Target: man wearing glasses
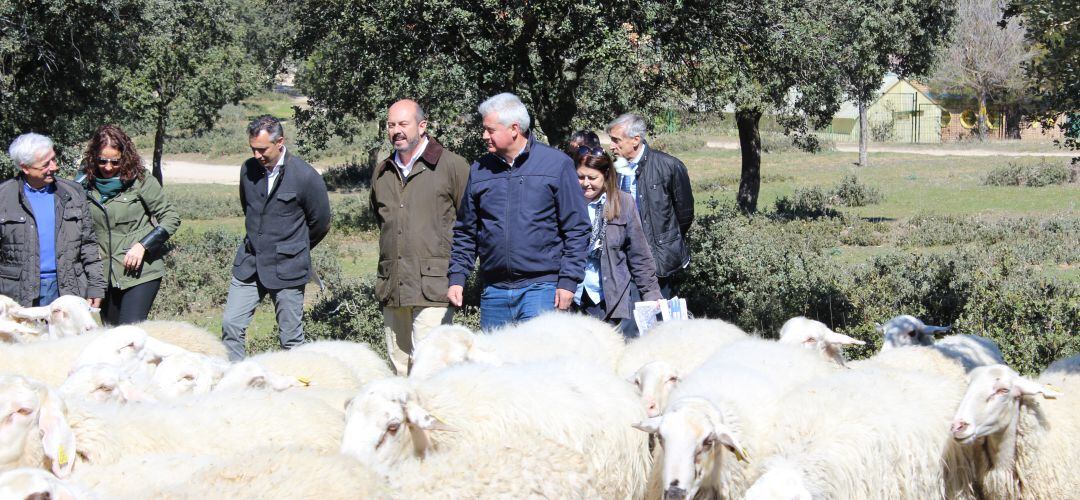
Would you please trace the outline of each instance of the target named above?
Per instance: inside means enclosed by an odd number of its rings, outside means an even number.
[[[694,201],[686,167],[680,160],[668,154],[652,149],[645,139],[646,123],[641,117],[633,114],[623,114],[611,122],[606,130],[611,140],[611,152],[623,160],[617,162],[616,167],[620,172],[619,187],[635,199],[645,235],[649,242],[656,265],[656,272],[662,294],[666,299],[678,294],[675,288],[677,273],[689,265],[690,257],[687,235],[694,218]]]
[[[8,154],[20,172],[16,177],[0,184],[0,294],[10,297],[25,307],[48,305],[61,295],[73,295],[86,298],[92,307],[98,307],[105,291],[105,282],[99,249],[83,188],[73,181],[56,177],[58,167],[52,140],[40,134],[26,133],[16,138],[9,147]]]
[[[222,338],[232,362],[246,357],[245,334],[256,306],[269,293],[274,303],[281,347],[288,350],[304,343],[302,320],[305,284],[315,277],[311,262],[311,251],[329,232],[331,214],[327,190],[321,175],[310,165],[286,149],[283,127],[278,119],[263,114],[248,125],[249,143],[253,156],[242,165],[240,179],[240,199],[245,217],[246,234],[236,253],[222,324]]]

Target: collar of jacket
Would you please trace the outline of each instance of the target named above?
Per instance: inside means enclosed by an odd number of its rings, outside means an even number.
[[[417,161],[424,161],[431,170],[435,169],[445,148],[433,137],[425,134],[427,138],[428,142],[423,154]],[[390,155],[381,162],[376,173],[376,176],[380,175],[385,169],[392,167],[396,168],[394,161],[394,157],[395,153],[391,151]]]
[[[650,148],[647,141],[643,140],[642,143],[643,148],[640,161],[638,161],[635,170],[635,176],[639,177],[644,169],[643,167],[647,164]]]
[[[494,154],[499,163],[503,165],[508,165],[508,168],[514,168],[515,166],[523,164],[527,161],[535,142],[535,137],[532,133],[528,133],[526,145],[519,155],[514,160],[514,164],[507,164],[506,160],[500,153],[489,153]]]

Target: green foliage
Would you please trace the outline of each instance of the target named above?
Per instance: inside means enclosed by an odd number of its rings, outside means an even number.
[[[335,200],[332,205],[332,230],[346,234],[363,231],[373,230],[378,227],[370,207],[369,198],[367,189],[353,194],[349,194]]]
[[[842,206],[857,207],[872,205],[880,203],[884,198],[881,192],[877,189],[862,183],[858,179],[856,175],[845,175],[841,180],[830,192],[830,196],[834,204]]]
[[[229,217],[243,217],[243,212],[239,200],[238,190],[234,185],[223,189],[217,186],[193,185],[172,185],[165,188],[169,200],[178,212],[182,221],[197,220],[210,220]]]
[[[323,179],[329,191],[348,192],[359,189],[365,189],[370,187],[372,174],[372,167],[352,161],[341,165],[333,166],[323,173]]]
[[[833,217],[839,214],[830,207],[830,197],[824,190],[815,186],[805,188],[796,188],[791,197],[784,196],[777,199],[775,203],[775,212],[782,217],[792,219],[810,219],[824,217]]]
[[[190,231],[182,230],[168,241],[169,253],[165,259],[166,270],[161,289],[154,305],[155,314],[161,314],[168,317],[177,317],[222,306],[226,299],[235,253],[242,240],[241,235],[222,229],[211,229],[200,236]]]
[[[990,172],[983,180],[983,185],[1002,186],[1015,186],[1038,187],[1067,183],[1076,181],[1076,173],[1066,164],[1045,159],[1035,165],[1010,162],[1005,165],[997,167]]]
[[[692,261],[680,290],[696,316],[723,318],[762,335],[775,336],[784,320],[802,314],[869,343],[851,352],[858,358],[878,350],[881,339],[872,326],[899,314],[912,314],[934,324],[953,324],[955,332],[988,335],[1000,344],[1008,363],[1024,373],[1035,373],[1054,360],[1080,352],[1080,339],[1074,335],[1080,327],[1080,283],[1045,272],[1045,265],[1073,265],[1080,260],[1079,219],[1074,216],[1058,216],[1041,223],[1025,219],[983,222],[944,217],[923,217],[909,224],[919,231],[896,235],[895,249],[854,264],[832,259],[836,246],[856,232],[881,234],[882,225],[854,219],[826,218],[812,221],[773,219],[761,216],[743,217],[727,207],[699,218],[691,230]],[[952,247],[930,253],[918,249],[926,242],[910,241],[908,236],[920,232],[953,233]]]

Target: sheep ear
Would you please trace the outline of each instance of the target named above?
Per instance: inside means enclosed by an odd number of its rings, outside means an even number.
[[[415,402],[411,401],[405,404],[406,417],[409,423],[421,429],[428,431],[446,431],[455,432],[460,429],[443,422],[431,414]]]
[[[843,334],[830,330],[824,336],[825,342],[830,345],[865,345],[865,342]]]
[[[1047,399],[1054,399],[1065,394],[1048,385],[1040,384],[1023,377],[1018,377],[1013,382],[1013,386],[1014,390],[1019,390],[1020,394],[1027,396],[1040,394]]]
[[[662,418],[658,416],[648,418],[638,423],[631,425],[635,428],[644,432],[651,434],[658,432],[661,419]]]
[[[942,335],[947,333],[951,331],[951,326],[944,326],[924,325],[920,330],[920,332],[931,336]]]
[[[57,477],[64,478],[70,475],[74,464],[76,449],[75,438],[64,414],[64,403],[52,389],[46,389],[45,395],[41,402],[39,409],[38,425],[42,435],[42,443],[45,455],[52,460],[51,470]]]
[[[734,433],[725,427],[722,426],[714,431],[714,435],[717,441],[723,445],[736,456],[739,461],[749,462],[749,455],[739,442]]]

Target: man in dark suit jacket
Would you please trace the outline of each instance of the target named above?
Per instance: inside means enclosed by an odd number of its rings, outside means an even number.
[[[311,263],[311,251],[329,231],[330,209],[326,186],[320,174],[307,163],[286,150],[284,131],[278,119],[268,115],[257,117],[248,127],[249,143],[254,156],[242,164],[239,191],[245,219],[246,235],[236,254],[230,286],[222,323],[222,338],[232,362],[245,357],[245,333],[258,303],[269,293],[274,302],[281,347],[287,350],[304,342],[302,322],[305,284],[315,276]]]

